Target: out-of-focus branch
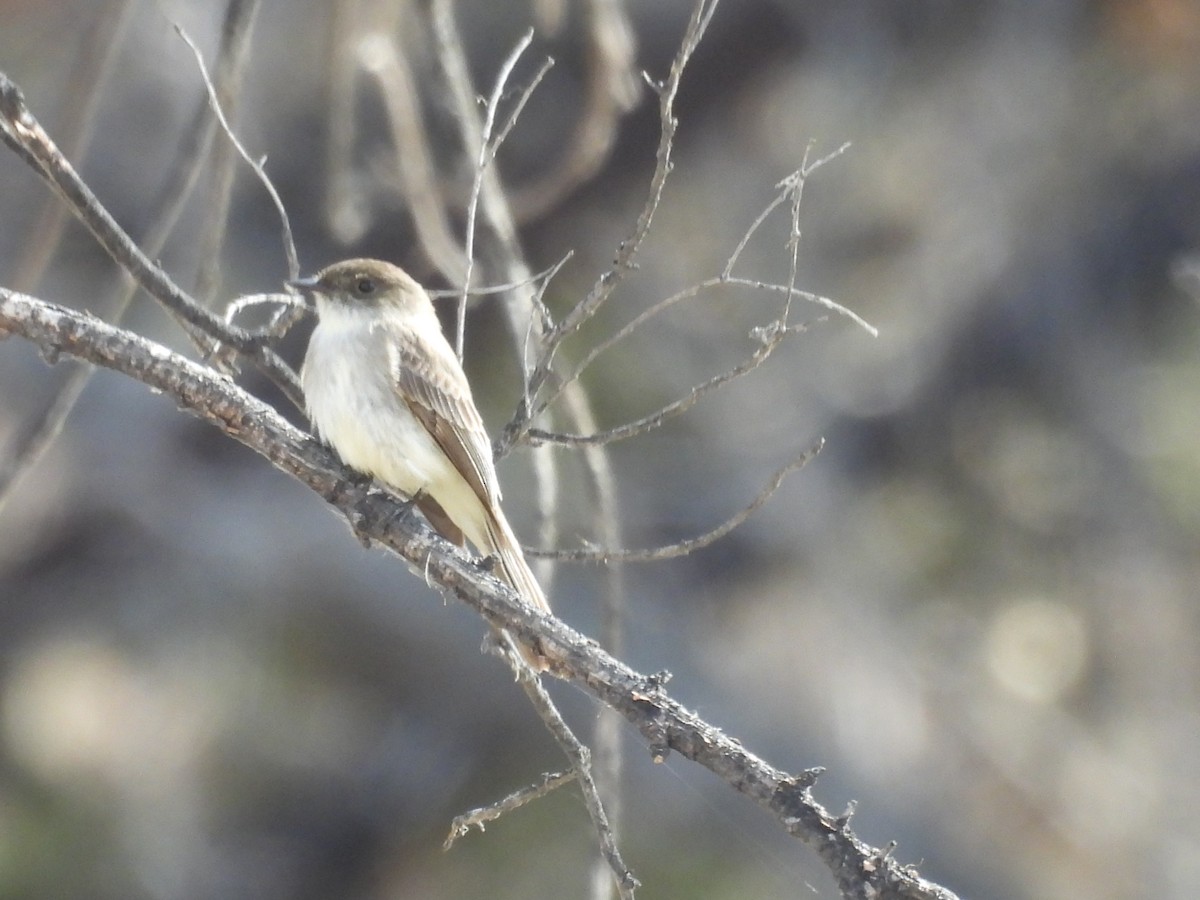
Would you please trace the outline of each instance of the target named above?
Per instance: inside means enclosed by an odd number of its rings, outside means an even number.
[[[493,626],[504,630],[548,661],[549,671],[620,713],[644,736],[656,761],[673,752],[706,768],[770,813],[783,829],[810,846],[828,867],[845,897],[902,900],[956,900],[953,892],[921,878],[914,867],[901,865],[892,857],[893,845],[879,850],[860,841],[850,828],[850,815],[834,816],[811,795],[820,770],[812,769],[794,775],[776,768],[673,699],[664,690],[665,677],[639,674],[551,615],[532,609],[475,561],[421,524],[409,508],[390,495],[364,488],[316,439],[291,425],[269,407],[221,375],[162,346],[86,315],[0,288],[0,332],[23,336],[52,360],[62,353],[127,374],[173,399],[182,409],[207,421],[301,481],[342,512],[360,537],[388,546],[445,595],[467,603]]]
[[[353,161],[356,131],[355,114],[355,88],[358,66],[356,45],[360,15],[358,0],[334,0],[331,4],[332,25],[325,75],[327,122],[326,147],[326,173],[323,191],[324,214],[328,229],[337,240],[346,245],[355,243],[367,232],[371,221],[367,194]]]
[[[462,246],[454,234],[439,187],[439,179],[421,107],[418,89],[407,58],[398,45],[392,31],[381,24],[368,34],[357,39],[358,61],[377,81],[388,115],[401,189],[408,203],[422,250],[433,265],[451,284],[463,281],[465,267]]]
[[[586,47],[587,80],[579,117],[562,158],[537,180],[511,189],[512,205],[518,221],[526,222],[538,219],[596,173],[608,157],[614,143],[620,117],[636,104],[640,86],[635,60],[636,48],[633,32],[620,0],[587,0]]]
[[[60,117],[62,136],[61,141],[69,158],[79,159],[83,157],[91,137],[97,111],[121,44],[121,39],[136,4],[131,0],[109,0],[102,4],[95,4],[99,9],[95,24],[88,31],[78,50],[73,70],[69,78],[66,106]],[[63,228],[68,220],[66,208],[47,196],[29,235],[25,248],[18,256],[19,263],[12,283],[17,290],[34,291],[59,244]]]

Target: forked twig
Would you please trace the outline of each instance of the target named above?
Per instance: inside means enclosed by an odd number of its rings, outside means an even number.
[[[697,283],[659,301],[636,316],[621,328],[593,346],[583,357],[570,374],[554,380],[553,385],[530,411],[529,419],[535,418],[548,409],[568,386],[578,380],[583,374],[601,355],[628,338],[649,321],[681,302],[695,298],[707,290],[725,286],[734,286],[784,295],[785,299],[800,298],[850,319],[873,336],[877,336],[878,330],[852,311],[828,297],[781,285],[741,278],[718,276]],[[514,444],[531,428],[527,419],[522,429],[514,430],[515,423],[510,423],[505,439]]]
[[[765,207],[751,224],[727,261],[722,273],[723,277],[728,278],[732,277],[732,271],[745,248],[761,226],[774,210],[791,198],[793,218],[792,231],[787,245],[791,251],[792,265],[788,287],[794,287],[796,258],[799,240],[798,212],[806,179],[820,167],[845,153],[851,145],[847,142],[832,152],[810,163],[808,160],[811,144],[806,150],[800,169],[779,182],[775,187],[782,191]]]
[[[502,632],[504,639],[499,645],[500,654],[513,670],[517,681],[562,752],[571,763],[571,773],[579,785],[584,804],[599,839],[601,852],[622,900],[633,900],[639,882],[626,865],[621,855],[614,830],[610,821],[593,775],[591,752],[576,736],[564,719],[539,678],[529,668],[508,632]]]
[[[760,342],[752,354],[737,365],[694,386],[687,395],[662,407],[653,413],[604,431],[587,434],[572,434],[529,428],[529,438],[567,446],[576,446],[611,443],[644,434],[663,425],[666,421],[687,411],[704,396],[757,369],[767,360],[787,335],[801,333],[807,330],[807,325],[786,326],[780,321],[754,331]]]
[[[704,34],[717,6],[718,0],[697,0],[680,47],[673,61],[667,79],[661,83],[650,82],[660,99],[660,138],[656,155],[656,167],[651,179],[649,195],[630,236],[619,245],[613,266],[600,276],[586,296],[570,311],[547,337],[543,356],[531,376],[529,394],[535,396],[551,371],[555,355],[563,340],[575,332],[598,311],[629,272],[636,267],[636,258],[660,204],[667,179],[673,169],[672,150],[678,122],[674,115],[674,102],[683,72]]]
[[[472,187],[468,200],[464,245],[465,268],[456,311],[455,351],[461,362],[463,356],[467,300],[474,268],[475,235],[478,207],[484,176],[498,149],[522,110],[528,97],[549,67],[544,65],[534,81],[526,90],[509,121],[493,142],[492,137],[499,105],[505,86],[520,57],[532,42],[533,30],[529,29],[517,43],[501,66],[486,109],[481,127]]]

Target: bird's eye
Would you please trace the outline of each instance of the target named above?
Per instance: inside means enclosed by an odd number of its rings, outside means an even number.
[[[356,284],[356,290],[361,295],[369,295],[373,293],[376,287],[375,282],[372,278],[364,276],[359,278]]]

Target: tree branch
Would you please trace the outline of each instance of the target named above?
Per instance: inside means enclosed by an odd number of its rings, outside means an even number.
[[[204,419],[303,482],[344,514],[358,535],[391,548],[444,595],[467,603],[494,627],[504,629],[526,647],[533,648],[548,661],[551,674],[583,690],[625,717],[646,739],[656,760],[662,761],[672,751],[703,766],[770,813],[785,831],[812,847],[833,874],[845,897],[917,900],[954,900],[955,894],[920,877],[915,868],[900,865],[891,855],[892,848],[876,849],[860,841],[849,827],[849,816],[834,816],[811,795],[820,769],[792,775],[769,764],[665,694],[662,677],[649,677],[635,672],[553,616],[532,609],[472,559],[421,524],[413,512],[391,495],[364,487],[314,438],[289,424],[272,409],[223,376],[160,345],[81,313],[0,288],[0,334],[19,334],[37,345],[49,360],[65,354],[124,373],[173,398],[183,410]]]

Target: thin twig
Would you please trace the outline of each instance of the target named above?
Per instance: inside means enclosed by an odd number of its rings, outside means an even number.
[[[484,174],[495,155],[496,148],[491,146],[491,138],[501,97],[512,71],[520,57],[532,42],[533,30],[528,29],[504,61],[497,76],[481,127],[472,187],[468,202],[464,243],[465,267],[456,312],[455,350],[460,363],[463,357],[467,301],[475,262],[474,257],[476,218]]]
[[[226,320],[232,322],[246,310],[263,305],[280,305],[286,308],[307,307],[302,299],[293,294],[268,292],[241,296],[235,298],[227,305],[225,313]]]
[[[636,268],[636,258],[659,206],[668,176],[673,169],[672,150],[678,122],[674,115],[674,102],[683,72],[700,41],[716,9],[718,0],[697,0],[680,48],[673,61],[666,82],[653,85],[660,98],[660,138],[648,198],[639,215],[632,234],[619,245],[613,266],[600,276],[589,292],[562,320],[547,339],[543,355],[531,378],[530,394],[536,394],[550,373],[554,357],[563,340],[575,332],[598,311],[628,274]]]
[[[483,832],[487,823],[494,821],[506,813],[511,812],[547,795],[557,789],[577,779],[578,774],[574,769],[562,772],[554,773],[544,773],[538,782],[518,790],[487,806],[476,808],[455,817],[452,821],[450,831],[443,845],[443,850],[450,850],[456,841],[467,834],[473,826]]]
[[[512,668],[518,682],[537,713],[561,750],[571,763],[573,773],[581,791],[585,806],[599,839],[601,852],[622,900],[633,900],[639,882],[623,861],[616,839],[615,833],[592,773],[591,753],[568,726],[540,679],[531,672],[506,631],[506,643],[512,644],[512,652],[501,653]]]
[[[483,296],[509,293],[519,288],[536,286],[538,296],[544,292],[548,284],[574,255],[574,250],[568,250],[557,262],[545,269],[518,281],[488,286],[478,286],[471,289],[472,296]],[[435,300],[459,296],[459,292],[456,288],[452,290],[426,289],[430,297]]]
[[[237,169],[238,147],[236,139],[217,143],[211,157],[212,185],[207,194],[206,210],[197,241],[199,265],[196,279],[195,292],[200,301],[211,308],[217,298],[222,280],[221,250],[228,227],[228,221]],[[236,121],[241,96],[246,54],[233,55],[221,53],[218,57],[211,86],[202,62],[198,59],[200,72],[207,88],[208,99],[219,123]],[[238,29],[237,42],[249,42],[259,3],[255,0],[251,4],[231,2],[222,30],[222,46],[230,44],[230,29]],[[233,18],[233,6],[248,6],[243,14]],[[232,136],[227,128],[226,135]]]
[[[604,431],[587,434],[570,434],[530,428],[528,434],[532,440],[549,442],[565,446],[577,446],[591,444],[606,444],[641,435],[661,426],[669,419],[684,413],[704,396],[760,367],[789,334],[797,334],[807,330],[807,326],[786,326],[780,321],[754,331],[761,343],[751,355],[734,367],[694,386],[687,395],[662,407],[653,413]]]
[[[798,251],[799,227],[796,219],[802,194],[802,186],[807,177],[819,168],[847,151],[851,145],[847,142],[834,151],[810,164],[807,159],[812,146],[807,147],[800,169],[779,182],[775,187],[781,191],[758,215],[744,234],[728,260],[722,272],[722,278],[732,278],[732,271],[744,250],[759,228],[776,208],[791,198],[793,205],[793,237],[789,238],[788,247],[794,251]],[[794,272],[788,286],[794,287]]]
[[[511,112],[506,120],[490,143],[489,154],[492,158],[496,156],[500,147],[516,124],[530,99],[548,72],[555,64],[555,60],[551,57],[546,57],[532,77],[521,90]]]
[[[209,76],[200,50],[181,26],[176,25],[175,30],[192,51],[206,89],[212,109],[225,133],[237,152],[256,175],[273,202],[279,217],[285,255],[288,267],[288,277],[293,279],[299,276],[299,265],[290,222],[285,206],[265,170],[266,157],[256,160],[249,153],[234,132],[223,110],[216,90]]]
[[[873,336],[877,336],[878,330],[855,313],[830,298],[781,285],[741,278],[718,276],[697,283],[659,301],[639,314],[624,326],[592,347],[569,375],[555,381],[554,385],[533,409],[531,418],[541,414],[555,402],[567,386],[577,381],[599,356],[626,339],[649,321],[681,302],[695,298],[707,290],[727,286],[733,286],[774,293],[780,293],[787,297],[796,297],[823,307],[849,319]],[[524,430],[513,431],[515,423],[511,423],[503,438],[510,443],[516,443],[529,429],[527,422]]]
[[[655,548],[639,549],[610,549],[548,550],[533,548],[525,548],[525,553],[530,556],[553,559],[560,562],[610,563],[614,561],[625,562],[652,562],[685,556],[716,542],[741,525],[770,499],[780,487],[787,476],[801,468],[819,453],[825,443],[823,438],[806,451],[776,472],[751,503],[716,527],[705,533],[685,540]]]

